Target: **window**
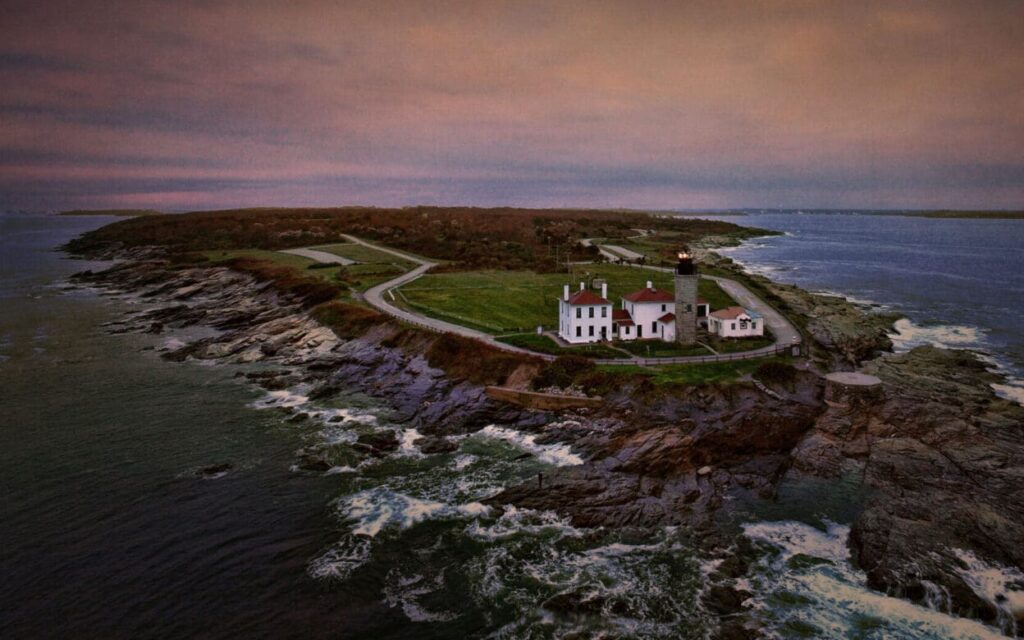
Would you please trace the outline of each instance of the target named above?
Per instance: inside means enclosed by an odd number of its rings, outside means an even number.
[[[667,305],[663,304],[661,306],[661,311],[664,312],[667,310],[666,306]]]
[[[576,318],[582,318],[582,308],[578,307],[576,309]]]
[[[756,321],[751,321],[751,327],[752,329],[756,329],[757,328],[757,324]]]
[[[602,318],[606,318],[607,316],[607,307],[601,307],[601,316]]]
[[[685,310],[687,313],[692,312],[692,305],[688,303],[688,304],[685,305]]]
[[[582,337],[582,327],[578,326],[576,328],[576,337]]]
[[[734,330],[736,329],[736,323],[734,322],[732,323],[731,324],[731,329]]]
[[[594,336],[594,326],[591,325],[589,328],[589,336],[592,337]]]
[[[657,332],[657,321],[652,321],[651,325],[652,331],[652,333],[656,334]]]
[[[594,307],[589,307],[589,317],[594,319],[595,315]]]

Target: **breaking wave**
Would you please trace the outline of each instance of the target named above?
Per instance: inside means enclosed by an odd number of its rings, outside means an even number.
[[[831,638],[865,637],[909,640],[922,638],[972,640],[992,640],[1004,638],[1000,630],[971,619],[961,618],[870,589],[866,583],[866,576],[851,564],[847,541],[849,526],[827,522],[824,530],[799,522],[785,521],[754,523],[743,525],[744,534],[770,551],[762,558],[760,575],[750,580],[747,586],[754,592],[754,605],[766,627],[785,637],[793,636]],[[975,571],[981,590],[994,594],[1006,586],[1005,580],[1013,577],[1004,571],[994,573],[991,567],[984,566]]]

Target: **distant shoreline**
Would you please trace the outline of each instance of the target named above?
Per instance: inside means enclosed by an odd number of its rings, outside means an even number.
[[[71,210],[59,212],[57,215],[64,216],[105,216],[134,217],[156,215],[163,215],[163,212],[149,209],[97,209],[95,210]]]
[[[1024,219],[1024,211],[953,211],[940,210],[936,211],[904,212],[893,215],[899,215],[911,217],[940,218],[953,219]]]
[[[836,209],[740,209],[717,211],[653,211],[616,209],[596,210],[611,213],[648,213],[658,216],[684,217],[721,216],[745,216],[756,213],[771,214],[839,215],[837,214],[948,219],[1024,220],[1024,210],[1013,211],[1007,210],[900,210]],[[134,217],[158,215],[164,215],[168,213],[150,209],[80,209],[58,212],[62,216],[103,216]],[[277,207],[267,207],[272,211]],[[261,208],[252,211],[265,209]]]

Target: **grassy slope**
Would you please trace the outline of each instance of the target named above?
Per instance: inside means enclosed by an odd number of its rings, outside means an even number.
[[[595,358],[627,358],[628,356],[622,352],[604,345],[596,344],[565,348],[558,345],[547,336],[530,333],[524,333],[499,337],[499,341],[516,346],[551,355],[577,355]]]
[[[773,357],[764,359],[744,360],[698,364],[676,365],[663,365],[655,367],[643,367],[632,365],[599,365],[598,370],[615,375],[624,376],[636,375],[648,377],[655,385],[672,385],[683,384],[688,385],[727,382],[754,372],[761,366],[769,362],[790,363],[789,359],[782,357]]]
[[[409,260],[404,260],[394,255],[355,243],[336,243],[334,244],[315,246],[311,248],[323,251],[364,264],[380,264],[400,266],[403,270],[409,270],[415,267],[415,263]]]
[[[456,319],[461,323],[472,323],[477,327],[493,333],[530,330],[541,324],[549,328],[557,326],[557,299],[562,293],[562,286],[569,281],[569,275],[563,273],[545,274],[505,271],[475,271],[451,273],[429,274],[401,288],[401,292],[411,307],[425,314],[444,319]],[[575,282],[588,275],[608,279],[609,299],[618,307],[621,296],[644,286],[649,279],[658,288],[672,291],[674,286],[671,274],[617,265],[594,264],[576,266]],[[710,302],[715,309],[731,306],[735,302],[712,281],[701,279],[699,294]],[[578,289],[578,284],[572,284],[572,290]]]
[[[369,288],[403,273],[406,269],[390,264],[363,264],[347,266],[334,265],[311,268],[311,266],[320,264],[313,260],[296,255],[260,249],[244,249],[225,251],[205,251],[199,253],[215,263],[228,263],[237,258],[252,258],[278,266],[293,269],[297,273],[317,278],[356,291],[364,291]]]

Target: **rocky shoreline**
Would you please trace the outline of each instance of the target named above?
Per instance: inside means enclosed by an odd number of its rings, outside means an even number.
[[[525,386],[542,365],[527,359],[509,363],[497,379],[487,382],[438,365],[429,355],[444,347],[447,337],[411,332],[387,319],[369,322],[362,331],[343,336],[317,320],[301,302],[248,275],[217,266],[173,264],[156,249],[139,248],[110,255],[120,261],[108,271],[76,275],[76,283],[140,296],[147,308],[109,326],[110,332],[160,332],[203,326],[214,333],[167,351],[163,357],[262,365],[241,375],[269,391],[305,385],[313,397],[328,397],[342,390],[358,390],[391,406],[397,421],[421,431],[423,452],[447,450],[450,436],[470,433],[495,423],[535,434],[538,442],[566,442],[585,458],[584,465],[555,469],[542,482],[509,487],[486,501],[499,510],[505,505],[557,511],[581,527],[648,527],[677,524],[690,528],[710,556],[721,560],[705,593],[705,609],[720,617],[719,637],[751,637],[757,625],[741,583],[750,565],[750,542],[720,522],[730,503],[773,502],[783,486],[808,482],[853,482],[860,500],[852,508],[850,544],[872,587],[956,614],[985,620],[1012,635],[1024,629],[1024,585],[1012,582],[1024,564],[1024,495],[1018,490],[1024,475],[1024,408],[997,397],[989,386],[994,377],[972,353],[925,348],[868,361],[861,369],[884,380],[884,392],[877,402],[843,407],[825,403],[822,378],[812,366],[795,369],[791,379],[676,388],[669,393],[636,382],[606,394],[601,410],[531,411],[489,399],[484,390],[489,382]],[[816,363],[853,367],[888,347],[880,319],[867,319],[850,304],[816,302],[805,292],[762,283],[807,318],[806,329],[816,342]],[[323,472],[335,464],[330,446],[301,452],[298,467]],[[368,438],[352,447],[362,456],[382,456],[399,445],[387,438]],[[972,578],[972,563],[1011,576],[995,591]]]

